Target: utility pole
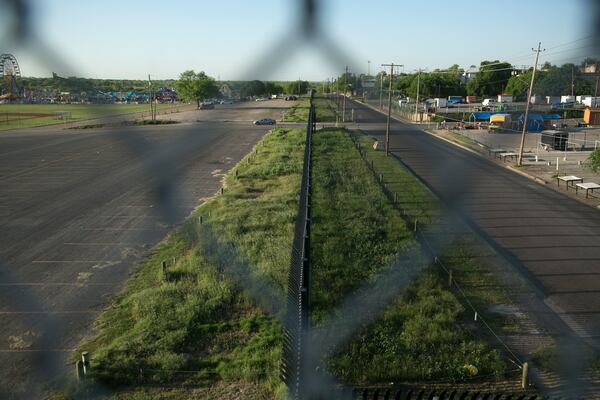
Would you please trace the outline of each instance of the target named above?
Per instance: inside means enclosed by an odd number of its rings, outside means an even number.
[[[346,66],[345,69],[344,80],[343,97],[342,116],[342,122],[345,122],[346,110],[346,100],[347,82],[348,70],[348,66]]]
[[[150,74],[148,74],[148,80],[149,96],[149,100],[151,115],[151,120],[154,121],[154,113],[152,95],[152,86]]]
[[[594,97],[597,97],[598,93],[598,89],[600,81],[600,76],[596,78],[595,90]]]
[[[533,69],[532,76],[528,92],[522,132],[519,151],[517,165],[520,166],[522,165],[522,159],[524,146],[525,136],[527,128],[528,116],[533,87],[539,56],[540,53],[546,49],[541,50],[541,42],[539,42],[537,50],[532,48],[532,52],[533,50],[536,54]]]
[[[387,66],[391,66],[391,71],[390,76],[388,94],[388,105],[387,122],[386,126],[385,147],[385,153],[387,157],[389,154],[389,142],[390,130],[391,118],[392,96],[392,87],[394,72],[394,66],[402,66],[397,64],[392,63],[390,64],[382,64],[383,67]]]
[[[368,64],[368,69],[367,76],[370,77],[370,66],[371,62],[369,59]]]
[[[420,68],[418,69],[417,86],[416,100],[415,111],[415,122],[417,121],[418,111],[419,98],[420,84],[420,76],[421,70]]]
[[[575,87],[574,80],[574,66],[572,66],[571,83],[571,97],[575,96],[574,95],[574,85]]]

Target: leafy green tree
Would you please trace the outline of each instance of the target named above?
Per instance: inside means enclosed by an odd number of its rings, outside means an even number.
[[[299,95],[307,93],[309,86],[310,86],[308,81],[299,80],[288,83],[285,93]]]
[[[600,170],[600,149],[597,149],[591,153],[587,161],[587,164],[590,169],[594,172],[599,172]]]
[[[457,95],[461,96],[465,94],[465,89],[460,80],[458,74],[436,72],[430,73],[425,73],[421,72],[420,77],[416,74],[404,75],[400,77],[395,87],[403,94],[416,99],[417,87],[418,86],[420,98],[447,97],[453,95]]]
[[[509,63],[495,60],[493,61],[481,61],[479,70],[474,79],[467,84],[467,94],[483,97],[487,97],[494,96],[503,92],[512,74],[513,66]]]
[[[244,82],[240,89],[240,97],[258,96],[263,95],[267,93],[265,83],[259,80],[254,80],[252,81]]]
[[[180,74],[179,79],[176,84],[177,93],[178,97],[184,100],[197,102],[198,109],[200,106],[200,102],[207,98],[215,97],[218,93],[218,88],[214,79],[208,76],[202,71],[197,73],[192,70],[187,70]]]
[[[531,82],[532,68],[524,73],[516,75],[511,76],[509,80],[505,89],[505,92],[513,96],[515,100],[524,101],[526,98],[528,89]],[[539,90],[539,79],[537,79],[538,83],[534,83],[534,89],[533,94],[543,94],[537,92],[536,89]]]
[[[271,95],[276,94],[276,95],[281,94],[284,92],[284,88],[280,85],[276,84],[272,82],[265,82],[264,87],[265,85],[265,93],[263,94],[267,94]]]

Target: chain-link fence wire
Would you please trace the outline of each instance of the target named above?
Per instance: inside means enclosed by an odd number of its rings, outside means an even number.
[[[435,240],[428,241],[428,252],[421,249],[399,256],[395,263],[384,270],[373,282],[360,289],[345,299],[333,318],[314,330],[302,332],[311,338],[311,346],[302,350],[307,360],[306,380],[302,387],[309,388],[306,398],[318,398],[322,392],[336,381],[321,369],[323,352],[328,353],[350,339],[382,310],[420,274],[424,258],[434,263],[437,257],[430,254],[442,254],[444,248],[456,238],[456,234],[450,233],[446,235],[437,235]],[[272,74],[279,65],[271,62],[273,55],[280,59],[291,56],[297,44],[304,44],[315,47],[327,62],[340,69],[344,65],[357,65],[340,45],[332,40],[319,17],[321,3],[316,0],[300,1],[302,11],[294,28],[260,58],[247,71],[246,76],[252,77],[259,73],[265,75]],[[53,49],[35,29],[32,18],[35,4],[24,0],[2,0],[0,6],[10,22],[5,26],[1,43],[22,46],[36,56],[40,63],[52,69],[76,75],[68,62],[61,57],[59,50]],[[214,239],[206,242],[207,251],[234,275],[239,277],[238,282],[258,304],[275,315],[282,315],[281,293],[269,283],[251,273],[252,266],[235,257],[235,249]],[[44,327],[44,332],[37,340],[35,348],[43,350],[32,352],[34,370],[30,371],[30,382],[46,382],[49,377],[54,377],[53,371],[59,363],[64,362],[64,355],[50,351],[55,339],[56,326],[63,323],[51,313],[15,313],[15,320],[24,327],[35,325]],[[178,187],[173,184],[177,172],[164,170],[160,161],[144,163],[145,173],[154,183],[154,198],[159,206],[157,214],[169,221],[178,221],[182,217],[177,210]],[[589,354],[588,347],[581,346],[580,337],[567,337],[560,347],[560,364],[573,373],[581,373],[581,361]],[[439,223],[439,227],[455,223],[456,218],[463,218],[463,192],[458,184],[455,191],[447,201],[448,213]],[[24,287],[17,309],[44,310],[44,301]],[[139,147],[140,142],[144,142],[143,134],[130,134],[118,144],[127,147],[132,157],[142,157]],[[20,282],[19,272],[5,260],[0,267],[0,279],[4,282]],[[451,161],[440,161],[439,172],[443,177],[452,174]],[[7,297],[5,293],[0,293],[0,297],[7,310],[13,308],[13,299]],[[600,10],[596,2],[588,2],[598,22]],[[102,395],[110,391],[98,385],[96,393]],[[291,279],[289,290],[299,287],[296,279]],[[32,390],[32,386],[27,386],[24,393]],[[157,152],[164,152],[164,148],[156,148]],[[299,252],[296,243],[292,251]],[[594,30],[599,27],[600,23],[594,23]],[[594,49],[598,50],[599,43],[594,43]],[[571,384],[578,385],[577,381],[573,379]],[[297,303],[289,302],[287,307]],[[186,141],[185,135],[179,140]],[[434,225],[428,229],[436,230]]]

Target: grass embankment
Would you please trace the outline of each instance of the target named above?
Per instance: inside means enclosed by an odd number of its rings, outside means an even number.
[[[147,259],[140,265],[110,308],[103,312],[97,324],[98,335],[80,348],[90,352],[93,373],[96,380],[114,386],[118,398],[161,398],[168,392],[167,398],[186,398],[192,394],[197,398],[273,398],[284,390],[278,374],[282,347],[282,330],[277,321],[258,306],[248,294],[250,279],[240,281],[239,273],[232,273],[230,260],[207,254],[204,232],[210,232],[227,252],[233,244],[235,254],[247,267],[245,272],[257,280],[273,284],[281,298],[275,299],[284,305],[290,254],[300,185],[305,134],[304,129],[274,129],[256,147],[257,153],[248,157],[235,167],[238,174],[228,173],[224,194],[216,196],[200,207],[188,221],[154,249]],[[163,275],[160,263],[168,259],[167,274]],[[173,392],[172,386],[183,386],[189,388]],[[203,215],[203,224],[199,227],[198,218]]]
[[[388,199],[355,147],[349,134],[343,130],[329,129],[315,134],[313,197],[311,304],[313,321],[318,325],[325,323],[342,299],[371,279],[391,262],[396,254],[419,245],[398,209],[404,208],[409,219],[417,218],[424,223],[436,221],[440,207],[431,194],[401,165],[381,152],[368,151],[375,167],[382,172],[389,188],[398,192],[398,208]],[[425,272],[353,340],[336,350],[327,362],[330,370],[344,382],[355,385],[389,382],[473,379],[482,376],[502,376],[506,368],[498,352],[476,337],[467,325],[472,316],[446,284],[448,278],[435,266],[424,266]],[[456,279],[482,277],[477,260],[456,243],[451,252],[446,255],[446,262],[454,268]],[[480,305],[499,295],[488,288],[485,293],[473,294],[473,300],[480,299]],[[361,135],[358,139],[368,148],[374,142],[367,137]]]
[[[316,97],[314,101],[316,112],[317,122],[334,122],[336,113],[336,105],[328,99]],[[296,104],[289,109],[284,116],[283,121],[288,122],[307,122],[308,120],[309,105],[310,103],[308,98],[302,98],[296,102]]]
[[[0,131],[12,129],[27,128],[48,125],[60,124],[105,117],[142,112],[150,113],[148,104],[0,104]],[[188,106],[182,104],[175,105],[171,104],[157,104],[157,110],[161,111],[182,109]],[[66,119],[62,119],[62,115],[66,115]]]

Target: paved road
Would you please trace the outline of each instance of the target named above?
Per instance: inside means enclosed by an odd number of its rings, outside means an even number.
[[[108,129],[76,130],[45,128],[0,134],[0,398],[38,398],[24,393],[58,376],[65,371],[65,360],[70,351],[88,332],[99,311],[107,304],[106,296],[117,291],[137,260],[189,214],[200,201],[218,190],[222,174],[244,156],[269,128],[252,126],[248,121],[261,117],[279,117],[285,104],[281,102],[265,102],[258,106],[251,104],[173,114],[182,124],[151,127],[123,127]]]
[[[395,122],[392,131],[390,145],[394,153],[420,177],[446,202],[465,215],[502,252],[522,269],[545,297],[545,302],[581,337],[597,347],[600,340],[600,211],[579,202],[496,165],[491,161],[446,143],[407,124]],[[357,123],[371,135],[381,138],[384,132],[381,123],[386,120],[383,115],[353,101]]]

